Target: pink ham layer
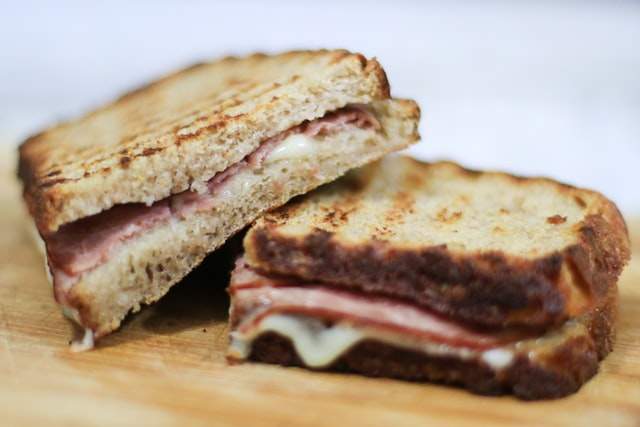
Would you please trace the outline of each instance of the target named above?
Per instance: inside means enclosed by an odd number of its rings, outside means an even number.
[[[299,314],[330,321],[346,321],[357,326],[361,326],[399,333],[415,340],[431,343],[440,343],[452,346],[480,350],[489,349],[513,340],[513,334],[495,334],[478,332],[456,323],[409,303],[337,289],[329,286],[316,283],[298,283],[293,279],[275,279],[259,274],[246,265],[241,258],[237,263],[231,279],[230,292],[232,299],[232,322],[238,330],[245,333],[256,327],[265,316],[276,313]]]
[[[351,105],[329,113],[318,119],[303,123],[266,140],[253,152],[239,162],[230,166],[210,179],[207,184],[207,191],[203,193],[188,191],[172,195],[149,206],[139,203],[117,205],[98,214],[64,225],[55,233],[43,236],[46,245],[49,264],[55,284],[60,283],[65,290],[82,273],[93,269],[106,262],[117,248],[125,241],[175,217],[182,218],[197,211],[210,209],[215,201],[215,196],[230,177],[246,169],[257,169],[273,149],[287,137],[293,134],[303,134],[310,137],[338,132],[349,126],[378,129],[380,125],[376,118],[362,106]],[[56,292],[59,302],[61,296]]]

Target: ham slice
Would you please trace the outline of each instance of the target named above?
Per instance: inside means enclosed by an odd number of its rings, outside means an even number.
[[[376,328],[412,336],[417,340],[479,350],[489,349],[514,339],[513,334],[500,334],[484,333],[473,330],[406,302],[335,289],[329,286],[315,283],[298,283],[291,279],[274,279],[257,273],[239,260],[233,273],[229,292],[232,297],[232,322],[241,333],[247,333],[258,324],[260,320],[271,314],[301,314],[316,318],[348,323],[369,328]]]
[[[247,169],[260,167],[264,160],[275,147],[290,135],[300,133],[311,137],[338,132],[349,126],[379,129],[380,125],[375,117],[363,107],[354,105],[331,112],[318,119],[303,123],[266,140],[253,152],[248,155],[244,159],[212,177],[207,184],[207,190],[203,193],[188,191],[172,195],[149,206],[137,203],[118,205],[98,214],[62,226],[56,233],[42,236],[47,249],[49,266],[55,283],[64,283],[63,289],[69,288],[79,275],[106,262],[124,242],[172,218],[182,219],[200,210],[210,209],[215,202],[215,196],[229,178]]]
[[[76,275],[106,261],[114,247],[120,242],[129,238],[161,222],[168,220],[172,216],[168,200],[163,200],[149,207],[142,204],[128,204],[115,206],[109,210],[107,215],[96,215],[79,220],[61,227],[59,231],[48,237],[46,241],[49,263],[70,276]]]
[[[361,128],[372,128],[376,130],[380,129],[381,125],[373,115],[367,111],[365,107],[360,105],[351,105],[341,109],[327,114],[323,117],[317,120],[306,122],[298,126],[300,132],[307,136],[312,137],[324,134],[329,134],[338,131],[344,127],[349,125]]]

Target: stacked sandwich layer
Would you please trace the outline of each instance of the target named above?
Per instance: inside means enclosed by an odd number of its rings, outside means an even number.
[[[428,165],[401,157],[389,158],[352,173],[342,179],[261,218],[245,237],[245,255],[237,264],[230,287],[232,340],[229,356],[232,360],[248,359],[418,380],[432,380],[462,384],[473,390],[488,393],[510,391],[523,398],[557,397],[574,391],[597,371],[598,362],[610,351],[617,298],[616,279],[629,256],[628,241],[623,220],[614,205],[599,194],[540,179],[524,179],[496,173],[477,173],[446,163]]]
[[[86,329],[86,344],[116,329],[128,313],[157,300],[216,248],[262,213],[362,165],[416,142],[419,110],[414,101],[390,99],[387,76],[377,62],[347,51],[295,51],[275,56],[255,55],[244,58],[229,58],[188,68],[159,80],[81,118],[56,126],[28,139],[20,148],[19,174],[24,184],[24,197],[44,244],[57,299],[67,314]]]

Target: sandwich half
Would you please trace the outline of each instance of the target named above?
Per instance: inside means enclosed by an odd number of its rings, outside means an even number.
[[[238,261],[231,280],[231,343],[228,356],[231,361],[250,360],[420,381],[435,381],[461,385],[479,393],[512,393],[523,399],[553,398],[572,393],[597,372],[599,362],[612,348],[617,300],[617,279],[630,255],[626,226],[616,206],[602,195],[541,178],[522,178],[501,173],[472,171],[448,162],[427,164],[406,157],[392,156],[357,170],[260,218],[244,237],[244,255]]]
[[[339,176],[349,170],[416,142],[419,110],[414,101],[390,99],[388,82],[379,62],[345,51],[294,51],[273,56],[258,54],[242,58],[231,57],[191,67],[160,79],[78,119],[60,124],[28,139],[20,146],[19,174],[24,186],[24,198],[44,245],[56,298],[67,314],[85,328],[85,345],[117,328],[127,313],[155,301],[222,243],[262,213]]]

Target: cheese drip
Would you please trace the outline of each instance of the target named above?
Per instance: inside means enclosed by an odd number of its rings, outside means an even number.
[[[237,330],[232,332],[229,356],[236,359],[247,359],[250,354],[253,341],[261,335],[267,332],[273,332],[290,339],[298,355],[307,367],[320,368],[328,366],[355,345],[363,340],[370,339],[400,347],[423,352],[430,355],[439,356],[454,356],[465,360],[479,357],[492,368],[498,370],[508,367],[514,358],[511,350],[507,348],[499,348],[481,351],[468,348],[456,347],[440,343],[418,341],[413,338],[396,333],[378,330],[374,328],[363,328],[344,323],[339,323],[328,326],[320,320],[298,315],[276,314],[266,316],[250,329],[243,332]]]

